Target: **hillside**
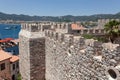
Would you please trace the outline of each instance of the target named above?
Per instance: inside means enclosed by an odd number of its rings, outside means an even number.
[[[120,19],[120,12],[115,14],[99,14],[87,16],[76,16],[68,15],[59,17],[49,16],[32,16],[26,15],[20,14],[22,15],[12,14],[7,14],[0,12],[0,20],[12,20],[17,21],[15,20],[24,21],[67,21],[65,22],[74,21],[97,21],[99,19],[109,19],[107,18],[112,19],[117,19],[115,18]]]

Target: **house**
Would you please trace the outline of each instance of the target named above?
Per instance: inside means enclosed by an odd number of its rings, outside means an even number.
[[[73,23],[72,25],[71,23],[71,31],[69,31],[73,34],[79,34],[81,30],[87,29],[86,28],[79,24],[77,24]]]
[[[19,73],[19,57],[14,55],[9,54],[11,53],[6,52],[1,49],[0,50],[0,80],[16,80]]]

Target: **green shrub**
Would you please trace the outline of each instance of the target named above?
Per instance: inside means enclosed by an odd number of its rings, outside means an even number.
[[[88,34],[83,34],[85,35],[81,35],[86,39],[92,39],[97,40],[101,42],[107,42],[107,39],[104,37],[98,37]]]
[[[18,76],[17,80],[22,80],[21,77],[21,75],[19,73]]]
[[[101,42],[105,42],[108,41],[104,38],[98,37],[97,40]]]
[[[91,39],[95,36],[89,34],[86,34],[82,35],[85,39]]]

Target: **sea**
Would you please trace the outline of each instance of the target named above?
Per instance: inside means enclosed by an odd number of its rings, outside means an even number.
[[[21,27],[21,25],[19,24],[0,24],[0,39],[9,38],[11,38],[18,39],[18,35],[20,31]]]
[[[19,24],[0,24],[0,39],[9,38],[18,39],[18,36],[21,29],[21,25]],[[9,52],[14,55],[19,55],[19,46],[18,45],[13,47],[7,48],[6,47],[5,51]]]

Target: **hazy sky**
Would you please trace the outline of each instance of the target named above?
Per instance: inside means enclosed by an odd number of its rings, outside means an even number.
[[[103,13],[107,14],[120,12],[120,0],[0,0],[0,12],[2,12],[12,14],[25,14],[30,15],[47,16],[54,16],[71,15],[76,15],[74,16],[81,15],[86,15],[99,14]]]

